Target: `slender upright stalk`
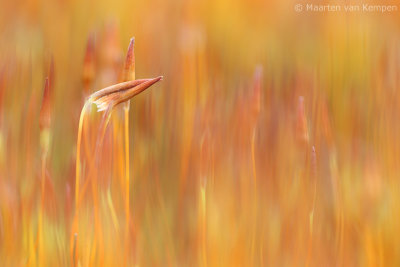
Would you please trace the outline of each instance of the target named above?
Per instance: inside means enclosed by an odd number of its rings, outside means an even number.
[[[124,263],[127,264],[127,259],[129,247],[129,241],[130,211],[130,153],[129,149],[130,145],[129,140],[129,119],[130,101],[125,102],[123,107],[124,111],[124,127],[125,161],[125,214],[126,218],[125,227],[125,234],[126,238],[125,243],[125,248]],[[135,62],[134,45],[135,39],[131,38],[126,57],[124,69],[124,81],[135,80]]]
[[[94,210],[94,230],[96,242],[92,242],[89,263],[103,263],[104,253],[103,234],[101,230],[101,221],[99,216],[98,203],[97,173],[100,165],[102,145],[106,130],[113,110],[118,104],[123,104],[124,110],[124,123],[125,175],[125,196],[124,203],[126,216],[125,237],[125,245],[124,262],[127,263],[127,258],[129,254],[130,222],[129,190],[130,176],[130,170],[129,165],[130,161],[129,152],[129,102],[131,98],[145,90],[149,87],[163,78],[162,76],[151,79],[135,80],[133,45],[134,41],[132,38],[128,50],[124,72],[124,82],[112,85],[102,89],[90,95],[86,101],[80,115],[77,143],[76,174],[76,191],[75,202],[76,210],[73,225],[73,232],[77,233],[79,210],[80,203],[89,184],[91,185]],[[88,105],[96,103],[98,111],[105,111],[100,124],[94,151],[95,158],[94,163],[89,159],[89,169],[87,173],[87,178],[84,183],[82,189],[80,189],[80,175],[81,170],[80,163],[80,155],[85,113]],[[117,230],[119,228],[116,213],[113,206],[110,191],[108,191],[108,202],[114,224]],[[73,248],[71,249],[72,261],[75,253]],[[96,261],[98,255],[100,260]]]
[[[130,196],[130,163],[129,142],[129,103],[124,106],[124,123],[125,155],[125,202],[126,224],[126,229],[129,230],[130,212],[130,206],[129,202]]]
[[[77,143],[76,170],[75,191],[75,204],[76,208],[75,212],[78,213],[78,206],[80,190],[80,174],[81,170],[80,163],[80,156],[81,144],[83,127],[84,119],[86,111],[88,104],[88,102],[85,102],[84,107],[82,108],[80,116],[78,130]]]
[[[104,247],[103,236],[100,217],[98,207],[98,194],[97,179],[96,179],[101,157],[99,156],[102,148],[104,138],[109,121],[111,117],[112,109],[112,105],[110,105],[104,113],[99,127],[99,131],[95,149],[95,166],[89,172],[88,180],[91,182],[92,195],[93,199],[95,228],[95,234],[98,241],[99,252],[100,262],[103,262],[102,259],[104,256]],[[96,242],[93,242],[93,251],[95,251],[96,246]]]

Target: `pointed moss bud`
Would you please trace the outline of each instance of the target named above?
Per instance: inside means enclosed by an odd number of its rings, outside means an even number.
[[[123,81],[128,81],[135,80],[135,60],[134,47],[135,39],[133,38],[131,38],[130,42],[126,56],[125,62],[124,69]]]

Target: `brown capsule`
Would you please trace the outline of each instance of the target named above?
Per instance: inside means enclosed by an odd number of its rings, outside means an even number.
[[[112,85],[95,92],[89,97],[89,101],[93,102],[107,95],[129,89],[142,83],[151,79],[139,79],[137,80],[124,82]]]
[[[147,79],[125,82],[113,85],[105,88],[96,92],[89,97],[89,101],[96,104],[98,108],[98,111],[103,111],[109,108],[113,108],[119,104],[125,102],[129,100],[149,87],[163,78],[164,77],[160,76],[152,79]]]

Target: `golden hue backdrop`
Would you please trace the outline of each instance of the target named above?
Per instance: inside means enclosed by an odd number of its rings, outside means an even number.
[[[400,266],[400,260],[400,41],[399,12],[296,12],[294,8],[298,3],[306,5],[307,1],[231,0],[151,0],[147,1],[63,0],[0,0],[0,266]],[[164,78],[129,102],[115,107],[107,121],[107,111],[98,112],[96,106],[89,103],[83,108],[90,94],[103,88],[126,80],[159,77]],[[135,66],[127,71],[125,57],[132,37],[134,37]],[[362,1],[335,1],[339,4],[362,4]]]

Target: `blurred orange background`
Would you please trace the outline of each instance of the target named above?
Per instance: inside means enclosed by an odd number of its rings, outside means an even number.
[[[398,120],[400,116],[400,69],[399,12],[295,12],[295,5],[319,4],[362,5],[364,1],[270,1],[266,0],[112,1],[48,1],[44,0],[16,1],[0,0],[0,266],[399,266],[400,262],[397,230],[400,226],[400,148]],[[129,115],[129,144],[124,138],[124,115],[122,107],[116,107],[112,114],[100,152],[94,153],[102,113],[92,104],[84,118],[81,157],[77,159],[77,140],[80,113],[89,94],[121,81],[126,51],[132,36],[135,40],[136,79],[164,76],[162,81],[131,100]],[[50,78],[51,126],[45,131],[38,126],[46,76]],[[83,194],[80,206],[76,202],[76,171],[82,175],[78,184],[92,186]],[[374,5],[398,5],[398,1],[367,1]],[[96,160],[100,162],[95,176],[90,174],[90,165]],[[127,161],[130,171],[126,179]],[[126,161],[126,146],[130,156]]]

